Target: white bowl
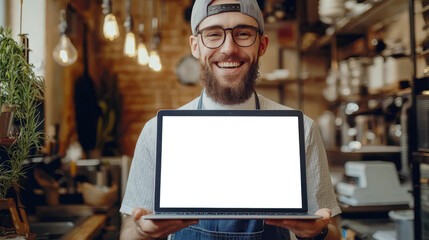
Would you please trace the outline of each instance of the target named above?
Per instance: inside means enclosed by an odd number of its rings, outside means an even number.
[[[345,11],[347,10],[343,7],[319,7],[318,10],[319,12],[323,11],[321,12],[332,11]]]
[[[345,5],[343,3],[339,3],[337,4],[325,4],[327,5],[323,4],[319,5],[318,8],[345,8]]]
[[[345,4],[343,3],[331,3],[329,4],[320,4],[319,3],[318,8],[345,8]]]
[[[323,4],[338,3],[343,3],[346,1],[342,0],[319,0],[319,4]]]
[[[371,8],[371,4],[364,4],[360,3],[362,4],[356,4],[351,11],[353,15],[359,15]]]
[[[320,18],[321,22],[322,22],[329,25],[333,24],[335,21],[335,19],[333,18],[320,16]]]
[[[337,5],[344,5],[345,2],[343,1],[319,1],[319,4],[317,5],[322,6]]]
[[[344,7],[348,10],[350,10],[354,8],[356,4],[357,5],[358,4],[356,0],[349,0],[344,3]]]
[[[318,5],[328,5],[335,4],[333,5],[338,4],[345,4],[345,2],[343,1],[319,1]]]
[[[342,7],[328,7],[330,8],[320,7],[322,8],[318,8],[319,13],[320,12],[323,11],[321,12],[330,11],[337,11],[341,10],[342,11],[346,11],[346,9]]]

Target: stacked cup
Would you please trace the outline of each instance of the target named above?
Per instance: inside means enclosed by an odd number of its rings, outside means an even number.
[[[319,0],[318,12],[321,21],[327,24],[331,24],[335,23],[336,20],[341,18],[345,16],[346,12],[344,1],[345,0]]]

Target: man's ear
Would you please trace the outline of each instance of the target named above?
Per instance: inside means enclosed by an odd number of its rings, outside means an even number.
[[[264,55],[266,51],[268,46],[269,40],[268,36],[265,34],[263,34],[260,39],[259,50],[259,56],[263,56]]]
[[[199,59],[199,51],[198,40],[198,36],[191,35],[189,39],[190,46],[192,54],[196,59]]]

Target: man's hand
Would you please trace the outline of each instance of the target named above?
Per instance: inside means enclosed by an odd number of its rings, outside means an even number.
[[[265,224],[277,226],[285,228],[293,232],[300,237],[307,237],[309,238],[317,236],[325,227],[329,227],[328,235],[327,239],[339,239],[339,235],[338,228],[335,223],[332,223],[333,226],[330,227],[328,226],[331,221],[331,210],[324,208],[319,210],[314,214],[322,216],[322,219],[308,220],[266,220]]]
[[[170,234],[180,230],[190,225],[197,224],[199,220],[148,220],[140,218],[145,215],[151,214],[150,210],[143,208],[135,208],[132,213],[132,216],[127,216],[122,228],[121,235],[121,239],[144,239],[165,238]]]

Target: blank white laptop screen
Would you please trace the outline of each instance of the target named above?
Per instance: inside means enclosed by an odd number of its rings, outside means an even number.
[[[162,129],[161,170],[159,196],[159,208],[253,208],[276,209],[285,208],[289,209],[302,208],[301,173],[299,130],[298,116],[164,116],[162,122]]]

